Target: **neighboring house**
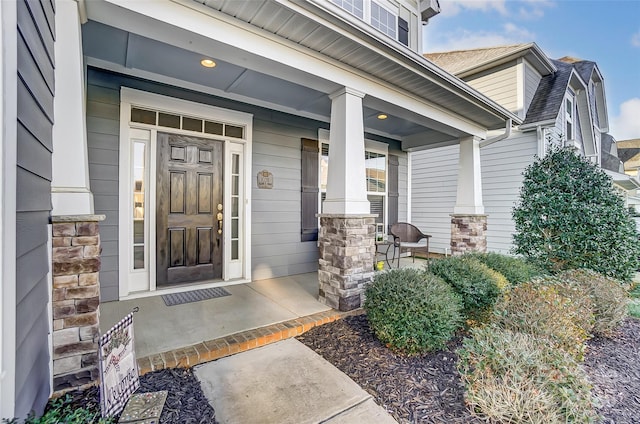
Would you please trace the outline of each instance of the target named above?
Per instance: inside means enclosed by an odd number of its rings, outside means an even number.
[[[487,139],[490,131],[521,123],[522,119],[421,56],[421,23],[438,12],[437,1],[337,0],[293,0],[227,1],[23,0],[0,3],[2,30],[2,119],[0,255],[1,319],[0,393],[1,417],[24,416],[32,409],[40,413],[51,390],[84,383],[94,371],[98,289],[100,302],[255,280],[319,270],[320,299],[335,308],[350,309],[361,305],[363,285],[372,279],[374,217],[385,224],[409,219],[411,173],[407,152],[445,143],[461,161],[457,202],[442,212],[459,214],[458,234],[479,212],[478,140]],[[69,356],[77,350],[89,356]]]
[[[603,79],[596,63],[566,57],[559,60],[550,60],[535,43],[530,43],[478,49],[425,54],[429,60],[458,77],[515,114],[523,121],[496,143],[480,142],[482,201],[487,219],[487,250],[506,253],[510,251],[515,227],[511,217],[512,209],[518,198],[524,169],[533,162],[536,156],[543,156],[551,145],[571,146],[595,163],[610,162],[609,157],[602,154],[601,145],[602,136],[609,130]],[[450,211],[455,201],[458,165],[457,148],[452,145],[444,145],[411,154],[411,221],[433,235],[431,244],[436,252],[447,253],[450,248]],[[613,176],[621,178],[620,183],[628,186],[628,179],[617,171]]]
[[[640,160],[640,139],[630,139],[615,142],[617,154],[623,165],[624,173],[633,180],[639,180]],[[633,208],[636,214],[640,214],[640,194],[637,187],[632,190],[628,191],[627,202],[628,206]]]

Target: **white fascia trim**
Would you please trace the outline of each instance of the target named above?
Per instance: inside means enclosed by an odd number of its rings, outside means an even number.
[[[1,146],[0,151],[0,307],[0,418],[14,418],[15,408],[16,311],[16,183],[17,159],[17,7],[15,2],[0,1],[0,88],[1,92],[0,111]]]
[[[142,27],[136,19],[124,19],[121,10],[127,10],[156,20],[211,40],[216,40],[230,46],[293,68],[302,70],[324,80],[362,92],[422,115],[468,134],[484,137],[486,130],[474,122],[382,81],[364,75],[346,65],[246,23],[231,18],[206,6],[193,2],[183,2],[176,0],[169,2],[155,2],[116,0],[108,0],[107,2],[121,7],[116,14],[109,9],[101,9],[101,22],[169,44],[195,51],[216,55],[216,49],[211,43],[194,37],[190,40],[182,40],[164,25],[146,25]],[[308,85],[310,79],[301,77],[292,82]],[[513,115],[514,121],[519,122],[519,118]]]
[[[517,62],[516,69],[516,100],[517,104],[516,106],[517,114],[523,121],[525,117],[525,105],[524,107],[525,99],[525,68],[524,61],[521,57]]]

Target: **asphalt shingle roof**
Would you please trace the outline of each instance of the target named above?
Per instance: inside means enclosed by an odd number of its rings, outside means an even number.
[[[531,42],[526,44],[517,44],[486,48],[433,53],[429,53],[423,54],[426,58],[445,70],[450,73],[455,75],[464,71],[493,61],[500,58],[505,57],[517,52],[525,50],[533,45]]]
[[[527,115],[522,125],[555,119],[559,112],[569,81],[574,65],[559,61],[551,60],[558,70],[553,74],[543,77],[539,84],[536,92],[528,110]]]

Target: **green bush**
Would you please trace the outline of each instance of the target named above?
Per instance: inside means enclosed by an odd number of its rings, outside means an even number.
[[[563,351],[547,344],[545,340],[529,334],[514,332],[493,326],[471,330],[471,338],[464,339],[462,348],[457,351],[460,359],[458,366],[465,389],[465,400],[474,413],[491,422],[508,423],[590,423],[596,420],[588,381],[576,362]]]
[[[572,355],[577,359],[583,359],[586,347],[585,342],[590,334],[576,322],[576,317],[580,317],[581,309],[568,298],[559,294],[559,289],[552,285],[529,283],[525,283],[511,290],[495,307],[492,322],[497,325],[507,330],[526,333],[546,338],[554,345]]]
[[[628,304],[627,294],[620,281],[614,279],[595,272],[590,270],[570,270],[561,273],[558,277],[564,280],[570,281],[579,288],[580,292],[588,294],[593,305],[593,311],[595,319],[592,331],[593,334],[608,337],[612,336],[622,323],[626,317],[628,312]]]
[[[529,259],[546,270],[554,273],[561,270],[587,268],[626,282],[630,281],[637,268],[640,255],[640,244],[633,219],[629,215],[622,199],[613,189],[610,177],[588,160],[567,149],[558,149],[537,160],[525,170],[519,201],[513,212],[516,232],[514,236],[514,252]]]
[[[73,405],[71,396],[67,395],[63,397],[51,400],[45,412],[41,417],[37,417],[32,413],[26,419],[22,420],[14,418],[10,420],[4,420],[3,423],[12,424],[55,424],[59,423],[72,424],[110,424],[114,422],[113,418],[102,418],[100,409],[92,410],[88,408],[79,408]]]
[[[592,334],[595,320],[594,315],[594,308],[592,298],[588,290],[585,290],[584,286],[573,280],[554,276],[539,277],[532,281],[534,284],[552,286],[556,290],[559,295],[569,300],[572,307],[564,310],[565,314],[581,329],[588,335]]]
[[[492,252],[487,253],[472,253],[467,255],[483,263],[490,268],[502,274],[508,280],[510,284],[514,286],[530,281],[534,278],[543,274],[541,270],[521,257],[516,257]]]
[[[462,320],[461,311],[461,301],[449,285],[434,275],[415,269],[399,269],[378,274],[366,290],[366,299],[364,305],[370,325],[379,340],[395,351],[409,355],[421,354],[444,347],[447,341],[451,339]]]
[[[476,260],[468,257],[460,256],[456,256],[432,261],[429,267],[429,271],[449,283],[461,297],[465,313],[468,318],[476,319],[483,315],[496,301],[501,293],[500,286],[500,282],[488,268],[487,266]]]

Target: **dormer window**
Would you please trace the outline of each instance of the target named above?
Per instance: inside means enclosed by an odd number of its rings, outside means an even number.
[[[574,98],[572,94],[568,94],[565,98],[565,130],[566,140],[574,140],[574,116],[575,112],[574,107]]]
[[[331,0],[331,2],[350,13],[352,15],[362,20],[391,38],[398,41],[407,46],[409,43],[409,26],[407,21],[398,16],[398,7],[385,0]]]

